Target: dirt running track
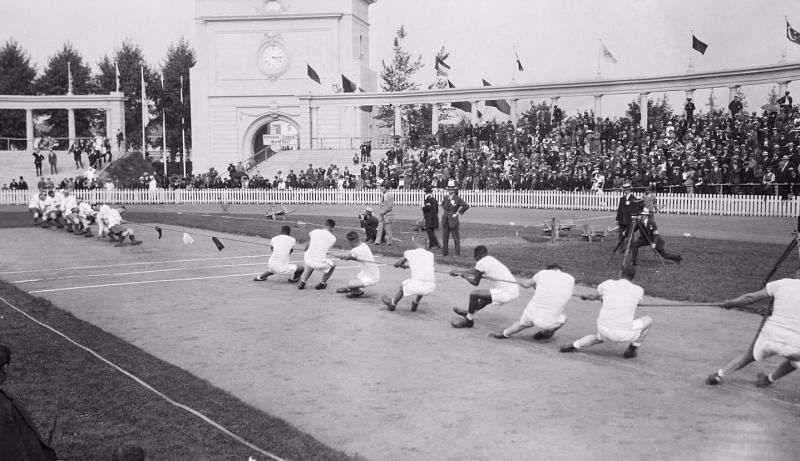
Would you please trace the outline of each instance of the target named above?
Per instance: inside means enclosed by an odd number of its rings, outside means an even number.
[[[655,318],[655,325],[636,359],[622,360],[623,345],[600,345],[588,351],[570,355],[557,353],[557,346],[593,331],[599,304],[574,300],[568,307],[569,322],[550,343],[534,343],[528,333],[503,341],[486,337],[491,330],[511,324],[520,314],[531,292],[507,306],[488,308],[479,314],[474,330],[451,329],[452,305],[465,305],[468,283],[439,274],[437,293],[424,299],[419,312],[409,313],[407,299],[395,313],[380,305],[379,295],[394,292],[408,272],[384,265],[381,284],[368,290],[369,296],[351,301],[333,291],[356,272],[351,262],[343,261],[327,291],[314,291],[315,273],[307,290],[300,291],[280,278],[262,284],[250,281],[263,268],[265,248],[229,241],[219,254],[207,237],[196,237],[196,243],[184,247],[178,234],[166,233],[162,241],[143,233],[146,242],[143,246],[121,248],[59,232],[35,228],[0,230],[0,277],[73,313],[160,358],[181,367],[273,415],[281,417],[333,447],[375,460],[508,460],[547,459],[792,460],[800,451],[800,376],[791,376],[766,390],[752,385],[757,371],[775,366],[775,361],[750,366],[719,387],[705,386],[703,378],[748,345],[758,324],[758,316],[708,307],[652,307],[639,310]],[[41,248],[53,248],[48,263],[29,255],[42,254]],[[532,254],[532,267],[544,264]]]

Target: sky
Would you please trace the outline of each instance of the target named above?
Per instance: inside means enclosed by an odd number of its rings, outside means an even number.
[[[443,45],[451,54],[447,61],[451,67],[450,80],[459,87],[480,86],[483,78],[494,84],[551,82],[594,79],[598,69],[599,43],[601,39],[617,60],[616,64],[601,60],[602,78],[619,78],[686,73],[690,58],[696,72],[728,69],[777,63],[785,51],[787,62],[800,62],[800,46],[787,41],[784,16],[800,30],[800,2],[789,0],[453,0],[379,0],[370,7],[370,43],[371,67],[380,72],[382,60],[391,61],[394,32],[403,24],[408,34],[402,45],[414,55],[422,55],[425,66],[418,75],[424,87],[433,80],[433,56]],[[168,46],[183,36],[194,43],[194,0],[0,0],[0,44],[11,38],[17,40],[41,70],[48,60],[68,40],[94,65],[106,54],[110,56],[126,37],[140,45],[148,61],[155,66],[162,63]],[[603,112],[609,115],[620,115],[634,95],[604,97]],[[743,88],[751,110],[765,102],[769,86]],[[562,98],[561,105],[569,111],[593,107],[592,98]],[[692,33],[710,46],[704,56],[690,49]],[[708,98],[708,91],[697,91],[695,101],[701,111]],[[724,88],[714,90],[720,103],[727,104],[728,90]],[[683,103],[683,93],[668,93],[672,105]],[[526,70],[516,73],[515,50]]]

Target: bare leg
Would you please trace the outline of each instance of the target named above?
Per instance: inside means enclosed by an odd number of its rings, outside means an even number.
[[[336,267],[335,265],[331,267],[331,268],[327,273],[323,275],[321,282],[321,283],[325,284],[332,275],[334,272]]]
[[[511,326],[503,330],[503,336],[508,337],[515,334],[528,328],[533,325],[527,326],[522,324],[521,322],[517,321]]]
[[[575,341],[572,345],[577,349],[579,349],[593,346],[594,345],[599,344],[603,342],[603,340],[599,339],[596,334],[588,335]]]

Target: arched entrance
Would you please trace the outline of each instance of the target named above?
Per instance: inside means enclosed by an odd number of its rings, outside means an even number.
[[[245,142],[244,151],[247,157],[251,157],[262,152],[266,146],[270,146],[273,151],[288,150],[297,150],[299,147],[299,125],[292,119],[283,115],[274,116],[270,115],[256,120],[252,123],[245,138]]]

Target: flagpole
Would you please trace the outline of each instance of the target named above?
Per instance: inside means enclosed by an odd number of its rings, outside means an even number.
[[[598,46],[597,65],[597,69],[596,78],[601,78],[601,70],[602,48],[602,40],[598,38]]]
[[[784,41],[784,45],[781,56],[778,62],[782,64],[786,62],[787,52],[787,45],[786,41]],[[786,28],[787,42],[788,40],[788,29],[789,25],[788,20],[788,16],[784,16],[786,24]]]
[[[120,92],[120,76],[119,72],[118,63],[119,62],[115,61],[115,76],[116,88],[116,92]]]
[[[146,153],[146,126],[145,122],[146,118],[145,115],[146,105],[147,107],[145,82],[144,77],[143,66],[140,66],[141,76],[141,100],[142,112],[141,116],[142,120],[142,155],[145,160],[147,158]]]
[[[185,179],[186,175],[186,149],[185,128],[184,109],[185,111],[183,92],[183,77],[181,74],[180,78],[181,90],[180,89],[181,109],[181,120],[182,142],[182,175]]]
[[[68,60],[67,65],[68,63],[68,90],[67,94],[72,96],[73,92],[73,86],[71,70],[71,64]]]
[[[162,159],[164,175],[164,182],[167,177],[167,162],[166,127],[166,121],[165,108],[163,104],[163,97],[162,100]],[[165,93],[166,91],[164,84],[164,78],[162,72],[161,76],[162,92]]]
[[[516,48],[514,46],[515,60],[512,72],[512,78],[511,80],[512,84],[516,84],[516,77],[518,72],[518,68],[519,64],[518,65],[519,60],[518,55]]]
[[[692,37],[693,42],[692,46],[689,51],[689,61],[688,66],[687,73],[689,73],[693,72],[693,54],[692,52],[694,48],[694,39],[693,30],[694,29],[690,30],[690,34]]]

